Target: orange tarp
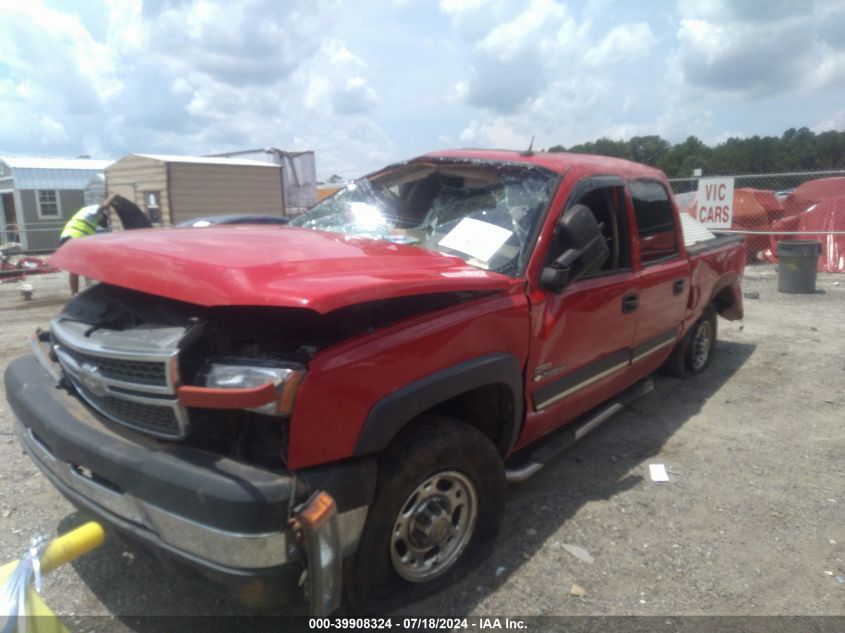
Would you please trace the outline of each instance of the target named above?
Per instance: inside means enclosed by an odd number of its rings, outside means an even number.
[[[766,259],[777,264],[776,250],[778,239],[818,239],[822,245],[822,254],[818,262],[818,271],[840,273],[845,272],[845,234],[835,235],[822,233],[813,235],[811,231],[837,231],[845,233],[845,195],[826,199],[802,213],[786,217],[774,223],[772,229],[790,232],[796,231],[807,232],[807,235],[771,235],[770,248],[765,254]]]
[[[784,200],[783,207],[787,215],[793,215],[803,212],[813,205],[824,200],[841,196],[845,196],[845,177],[833,177],[809,181],[799,186]]]

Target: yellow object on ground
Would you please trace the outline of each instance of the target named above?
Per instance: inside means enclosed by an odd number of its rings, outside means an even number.
[[[47,547],[41,557],[41,571],[45,574],[58,567],[94,549],[104,542],[104,531],[100,524],[92,521],[54,539]]]
[[[22,623],[19,619],[11,629],[7,629],[10,604],[6,602],[9,592],[7,586],[21,561],[16,561],[0,567],[0,630],[25,631],[25,633],[69,633],[57,617],[41,598],[31,584],[26,588],[26,597],[22,615],[26,616]],[[58,537],[48,544],[40,558],[40,572],[45,574],[58,567],[75,559],[99,546],[104,541],[104,531],[99,523],[89,522],[70,532]]]

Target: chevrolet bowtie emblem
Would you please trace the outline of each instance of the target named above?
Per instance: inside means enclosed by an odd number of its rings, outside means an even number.
[[[99,397],[103,397],[107,395],[108,389],[98,367],[85,363],[81,366],[79,374],[82,385],[92,394]]]

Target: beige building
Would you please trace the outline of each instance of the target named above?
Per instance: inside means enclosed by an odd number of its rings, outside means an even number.
[[[131,154],[115,162],[105,170],[107,194],[118,194],[135,202],[157,224],[174,224],[200,216],[242,213],[272,215],[285,215],[281,166],[247,159],[141,154]]]

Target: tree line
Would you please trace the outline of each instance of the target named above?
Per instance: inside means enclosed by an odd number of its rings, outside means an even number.
[[[817,134],[805,127],[798,129],[791,128],[778,137],[771,136],[743,138],[730,138],[712,148],[693,135],[684,141],[674,145],[657,135],[637,136],[626,141],[604,138],[566,148],[558,144],[550,148],[551,152],[572,152],[619,157],[660,168],[669,178],[693,176],[693,170],[700,168],[703,175],[715,175],[752,174],[845,169],[845,132],[828,131]]]

